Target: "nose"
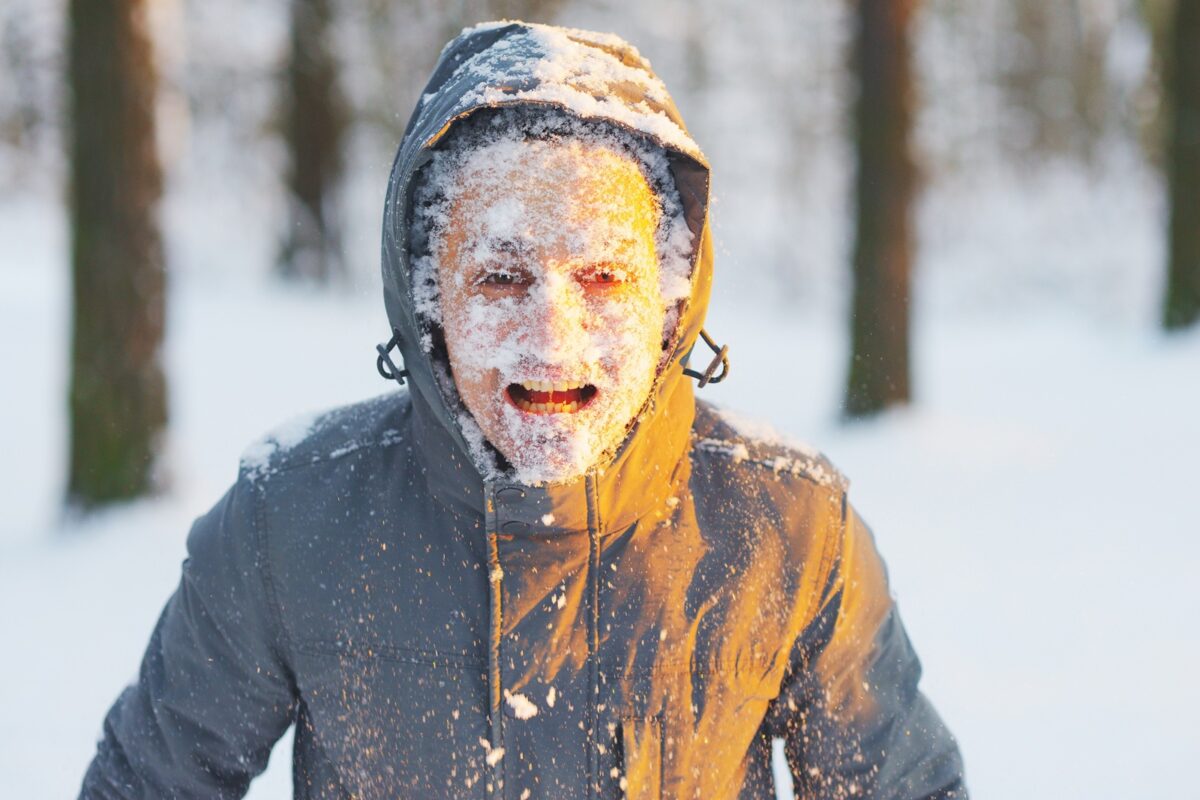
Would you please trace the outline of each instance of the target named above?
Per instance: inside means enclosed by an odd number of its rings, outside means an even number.
[[[547,269],[548,274],[533,287],[527,306],[529,316],[524,322],[530,353],[550,363],[579,362],[589,359],[590,345],[587,338],[588,321],[582,288],[568,276]]]

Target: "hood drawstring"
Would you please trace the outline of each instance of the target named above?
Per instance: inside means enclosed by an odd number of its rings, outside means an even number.
[[[405,385],[405,377],[409,375],[408,369],[398,368],[390,357],[390,351],[399,347],[401,336],[398,329],[393,328],[393,337],[385,344],[380,344],[375,347],[378,354],[376,366],[379,373],[385,380],[394,380],[400,385]]]
[[[730,367],[728,355],[729,345],[718,346],[702,327],[699,334],[708,347],[716,354],[703,373],[684,366],[683,373],[698,380],[697,388],[702,388],[709,384],[721,383],[728,375]],[[687,364],[695,347],[695,342],[681,363]],[[714,375],[718,366],[722,367],[720,374]]]

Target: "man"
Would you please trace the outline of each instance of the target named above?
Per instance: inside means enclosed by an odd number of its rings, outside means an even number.
[[[113,705],[82,797],[241,797],[286,728],[295,723],[295,796],[304,798],[489,797],[773,798],[772,739],[781,738],[797,791],[805,798],[966,798],[955,741],[917,689],[920,667],[899,621],[871,535],[847,500],[846,482],[821,456],[744,433],[694,396],[691,381],[723,377],[722,361],[685,366],[701,331],[711,280],[707,166],[660,82],[635,50],[614,36],[506,22],[470,29],[448,45],[406,132],[390,180],[384,220],[384,297],[395,336],[379,353],[380,371],[405,383],[407,390],[323,415],[302,435],[279,435],[248,451],[235,486],[192,530],[182,581],[151,638],[138,682]]]

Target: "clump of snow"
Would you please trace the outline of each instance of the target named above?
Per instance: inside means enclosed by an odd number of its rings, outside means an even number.
[[[553,708],[557,699],[556,687],[551,686],[547,692],[546,703],[548,707]]]
[[[736,464],[750,459],[750,452],[744,443],[712,438],[705,438],[697,441],[697,448],[711,452],[720,453],[727,456]]]
[[[700,149],[688,133],[661,110],[670,100],[664,83],[651,72],[649,62],[631,45],[614,35],[532,24],[527,29],[499,41],[460,64],[454,76],[467,72],[479,77],[479,87],[459,100],[459,107],[519,102],[560,104],[579,117],[611,119],[654,137],[686,154],[702,159]],[[524,78],[533,86],[513,92],[513,78]],[[641,92],[641,99],[633,100],[634,91]],[[631,64],[612,51],[623,53]]]
[[[463,122],[425,169],[414,196],[413,304],[427,327],[441,326],[452,372],[439,367],[441,389],[447,398],[460,398],[470,413],[457,418],[474,461],[485,477],[496,477],[498,469],[484,441],[496,447],[513,467],[512,478],[530,484],[565,481],[583,474],[615,451],[648,399],[655,379],[669,352],[662,344],[673,335],[681,307],[691,291],[691,238],[664,151],[637,142],[628,132],[581,121],[557,111],[506,109]],[[508,386],[531,382],[564,383],[596,390],[585,405],[569,412],[533,414],[514,405],[505,393]]]
[[[494,766],[505,756],[505,747],[499,747],[493,748],[490,742],[486,739],[480,737],[479,743],[484,749],[486,754],[485,758],[486,762],[489,766]]]
[[[536,716],[539,710],[537,706],[525,695],[521,693],[513,693],[505,688],[504,693],[505,700],[512,710],[515,717],[521,720],[526,720]]]
[[[321,413],[311,413],[298,416],[281,425],[245,448],[239,460],[249,479],[253,480],[264,476],[268,473],[271,461],[277,454],[290,450],[310,436]]]
[[[550,526],[554,524],[555,518],[554,514],[548,513],[541,517],[541,521],[543,525]]]

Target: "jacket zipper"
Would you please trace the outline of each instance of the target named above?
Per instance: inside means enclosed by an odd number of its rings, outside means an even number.
[[[597,481],[594,473],[589,472],[585,480],[588,516],[589,552],[589,609],[588,620],[589,682],[587,707],[588,719],[588,733],[587,737],[588,757],[589,796],[595,798],[600,796],[599,733],[598,705],[599,693],[599,587],[600,581],[600,524]]]
[[[503,768],[504,762],[503,753],[499,757],[491,755],[503,746],[502,714],[501,701],[502,695],[500,650],[502,626],[502,586],[503,572],[499,559],[496,506],[494,496],[495,486],[487,486],[485,500],[489,587],[489,637],[488,660],[489,716],[489,732],[490,746],[486,755],[490,765],[491,775],[487,785],[489,798],[503,798],[504,773]]]

